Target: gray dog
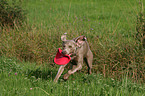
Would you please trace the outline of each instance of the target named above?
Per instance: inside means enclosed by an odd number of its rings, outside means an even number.
[[[71,40],[66,40],[66,34],[65,34],[61,36],[61,40],[63,41],[63,45],[62,43],[63,47],[62,54],[67,55],[65,54],[70,55],[71,59],[71,64],[72,62],[71,67],[72,69],[68,71],[69,72],[65,74],[63,78],[66,80],[67,80],[70,75],[74,73],[78,70],[81,70],[82,69],[83,61],[84,60],[86,61],[88,68],[88,73],[91,74],[92,63],[93,59],[93,55],[91,51],[85,36],[80,36]],[[67,64],[65,65],[61,65],[56,76],[54,80],[54,82],[57,82],[62,73],[64,69],[64,68]]]

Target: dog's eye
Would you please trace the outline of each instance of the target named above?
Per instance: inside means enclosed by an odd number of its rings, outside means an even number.
[[[72,46],[69,46],[69,48],[72,48]]]

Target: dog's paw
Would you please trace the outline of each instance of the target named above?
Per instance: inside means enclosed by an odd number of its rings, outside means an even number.
[[[66,73],[63,77],[64,80],[67,80],[69,78],[69,74]]]
[[[70,69],[68,72],[69,75],[73,73],[72,72]]]

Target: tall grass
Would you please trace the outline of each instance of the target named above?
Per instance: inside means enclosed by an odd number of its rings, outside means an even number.
[[[0,3],[0,14],[1,12],[0,17],[0,28],[3,28],[4,26],[8,26],[13,28],[15,24],[17,24],[21,25],[23,21],[24,22],[26,18],[26,16],[25,9],[24,11],[21,7],[21,1],[19,0],[13,0],[15,1],[9,0],[1,0]]]
[[[92,51],[93,51],[94,56],[93,69],[94,73],[102,73],[104,77],[109,77],[121,79],[126,73],[130,77],[135,81],[140,82],[145,82],[145,73],[144,69],[145,59],[145,51],[139,48],[140,42],[135,38],[136,30],[136,23],[138,11],[139,10],[138,1],[132,0],[123,1],[113,0],[106,1],[94,0],[89,1],[85,0],[78,0],[80,1],[73,0],[69,1],[65,0],[60,1],[58,0],[51,1],[39,0],[31,0],[23,2],[27,6],[24,8],[28,10],[28,16],[27,23],[24,23],[22,28],[16,25],[14,29],[6,28],[2,29],[0,36],[1,36],[0,43],[0,55],[2,56],[4,55],[10,57],[15,57],[22,61],[26,61],[37,62],[37,64],[41,64],[48,61],[48,64],[55,66],[53,62],[54,57],[58,48],[61,48],[61,44],[60,37],[63,33],[68,32],[68,39],[71,39],[80,35],[86,35],[88,41]],[[86,67],[83,68],[86,69]]]

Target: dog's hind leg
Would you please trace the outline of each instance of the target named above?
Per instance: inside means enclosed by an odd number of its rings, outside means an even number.
[[[88,51],[88,53],[86,57],[87,61],[86,59],[88,68],[88,73],[91,74],[92,72],[91,73],[93,59],[93,55],[91,51]]]

